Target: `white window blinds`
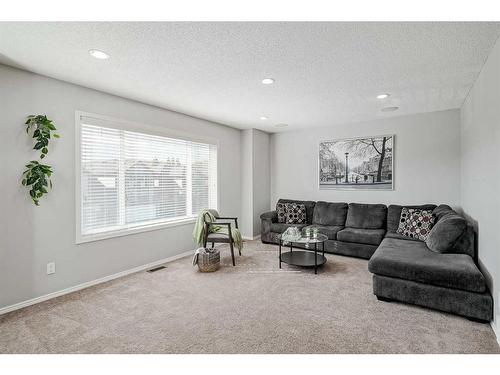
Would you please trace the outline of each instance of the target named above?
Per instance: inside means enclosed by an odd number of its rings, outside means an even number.
[[[217,149],[215,145],[135,132],[109,127],[101,126],[102,122],[88,121],[83,117],[81,122],[80,131],[81,236],[145,227],[194,217],[202,208],[217,208]]]

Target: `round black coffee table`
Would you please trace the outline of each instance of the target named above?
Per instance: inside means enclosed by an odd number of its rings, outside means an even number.
[[[311,237],[301,236],[300,238],[292,240],[289,239],[283,240],[281,234],[279,237],[279,268],[281,268],[281,263],[284,262],[290,265],[305,267],[314,267],[315,274],[317,274],[317,267],[326,263],[326,259],[324,255],[324,242],[329,238],[325,235],[318,233],[316,237]],[[290,251],[282,253],[282,247],[285,243],[289,244]],[[297,250],[293,249],[294,244],[299,244],[305,246],[305,249]],[[319,248],[318,244],[321,244],[321,251]]]

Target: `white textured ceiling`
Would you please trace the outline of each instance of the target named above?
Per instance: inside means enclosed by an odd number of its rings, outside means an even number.
[[[500,33],[500,23],[367,23],[285,23],[281,22],[263,23],[172,23],[168,22],[146,23],[121,22],[117,23],[5,23],[0,23],[0,62],[45,75],[239,128],[257,128],[274,133],[276,123],[287,123],[291,129],[333,125],[343,123],[460,107],[467,93]],[[89,56],[88,49],[104,50],[112,57],[104,62]],[[264,77],[275,77],[275,84],[268,86],[260,84]],[[383,106],[400,106],[397,112],[380,112]],[[385,101],[375,99],[375,95],[387,92],[393,94]],[[259,116],[269,116],[267,121],[260,120]]]

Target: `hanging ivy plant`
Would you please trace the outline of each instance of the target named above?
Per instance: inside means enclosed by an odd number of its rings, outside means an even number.
[[[56,128],[51,120],[44,115],[31,115],[27,117],[26,126],[26,132],[28,133],[33,129],[33,138],[37,140],[33,148],[36,150],[41,150],[40,158],[43,159],[48,152],[48,147],[49,141],[51,137],[51,132],[56,130]],[[59,134],[53,133],[54,138],[59,138]]]
[[[22,185],[28,187],[30,196],[35,205],[39,206],[39,200],[43,195],[48,193],[48,188],[52,189],[52,183],[50,178],[52,174],[51,166],[42,164],[34,159],[25,165],[27,169],[23,172]],[[55,138],[59,138],[59,134],[51,133],[57,129],[51,120],[44,115],[29,115],[25,123],[26,127],[26,132],[29,134],[31,130],[36,143],[32,149],[40,151],[40,159],[45,158],[49,151],[48,146],[52,135]]]
[[[44,194],[48,193],[47,189],[52,187],[52,183],[50,179],[52,173],[51,166],[45,165],[40,163],[36,161],[32,161],[26,164],[26,169],[23,174],[22,185],[25,186],[30,187],[29,194],[35,205],[39,206],[39,200]]]

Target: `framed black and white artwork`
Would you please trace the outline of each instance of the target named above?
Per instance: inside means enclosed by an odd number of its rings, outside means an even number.
[[[319,189],[379,190],[392,190],[394,186],[394,135],[383,135],[379,136],[321,141],[319,147]]]

